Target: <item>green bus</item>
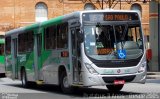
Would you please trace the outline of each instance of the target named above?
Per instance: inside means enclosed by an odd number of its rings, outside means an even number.
[[[4,59],[4,46],[5,42],[4,35],[0,35],[0,77],[5,77],[5,72]]]
[[[90,10],[86,11],[81,11],[75,12],[54,18],[44,22],[38,23],[6,32],[5,39],[5,58],[6,76],[14,79],[18,79],[22,81],[22,86],[27,87],[29,84],[29,82],[35,82],[38,84],[55,84],[60,86],[63,92],[67,93],[72,92],[73,86],[86,87],[104,85],[111,91],[120,91],[123,87],[125,83],[145,83],[146,79],[146,57],[144,44],[144,35],[142,29],[141,23],[141,19],[138,12],[134,11],[112,10]]]

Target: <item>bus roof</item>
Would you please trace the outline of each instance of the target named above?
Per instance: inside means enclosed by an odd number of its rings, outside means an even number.
[[[54,18],[51,19],[46,21],[37,23],[30,25],[26,26],[11,30],[7,32],[6,32],[5,36],[15,35],[18,34],[23,33],[23,32],[32,30],[36,28],[38,28],[38,29],[43,26],[44,27],[50,26],[54,24],[59,24],[67,20],[77,17],[79,17],[80,12],[79,14],[79,12],[74,12],[69,14],[68,14]]]
[[[71,19],[78,17],[80,17],[80,14],[85,13],[100,12],[133,12],[138,13],[137,11],[133,10],[110,10],[106,9],[108,10],[93,10],[79,11],[68,14],[54,18],[51,19],[46,21],[37,23],[27,26],[16,29],[6,32],[5,36],[16,35],[17,33],[17,35],[21,33],[25,33],[24,32],[32,30],[36,28],[38,29],[43,26],[44,27],[50,26],[54,24],[59,24],[68,20]]]

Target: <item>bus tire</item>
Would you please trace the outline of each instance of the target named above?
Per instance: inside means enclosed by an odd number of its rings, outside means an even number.
[[[106,87],[107,87],[109,91],[114,92],[118,92],[123,88],[124,84],[119,84],[121,85],[106,85]]]
[[[28,87],[28,83],[26,73],[25,69],[24,68],[21,72],[21,77],[22,87],[26,87],[24,88]]]
[[[67,94],[72,93],[72,88],[68,83],[67,75],[66,72],[62,72],[62,74],[60,76],[60,84],[61,90],[64,91],[62,92]]]

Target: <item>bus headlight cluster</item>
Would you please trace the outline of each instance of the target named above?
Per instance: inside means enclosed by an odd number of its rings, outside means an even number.
[[[85,63],[85,65],[88,70],[91,74],[96,74],[97,76],[98,72],[90,65],[92,64]]]
[[[144,72],[146,69],[146,62],[142,63],[142,64],[139,68],[138,73]]]

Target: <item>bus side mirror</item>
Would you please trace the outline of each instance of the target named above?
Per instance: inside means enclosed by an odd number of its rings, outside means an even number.
[[[79,42],[82,43],[84,40],[84,32],[83,31],[79,31],[78,33],[78,37],[77,37]]]

